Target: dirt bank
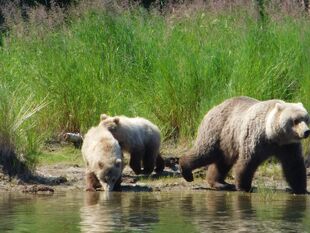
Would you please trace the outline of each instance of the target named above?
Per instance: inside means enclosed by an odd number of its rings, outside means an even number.
[[[26,181],[16,178],[10,179],[5,175],[0,173],[0,189],[3,190],[18,192],[47,192],[70,191],[76,190],[83,191],[84,189],[84,167],[76,164],[55,164],[51,165],[38,166],[34,176]],[[141,175],[137,176],[133,172],[127,165],[125,168],[123,174],[122,191],[174,191],[197,190],[208,190],[209,187],[204,178],[205,176],[205,169],[195,172],[196,178],[194,182],[188,183],[180,175],[177,164],[173,164],[169,167],[166,167],[163,173],[159,175],[154,173],[149,177]],[[269,173],[268,168],[263,171],[259,170],[256,175],[253,184],[258,189],[266,188],[274,190],[286,190],[288,186],[280,175],[269,175],[273,173],[279,173],[280,169],[279,165],[271,165]],[[310,189],[310,169],[307,170],[308,184],[308,189]],[[233,182],[233,178],[229,177],[228,181]],[[261,174],[265,172],[265,176]]]

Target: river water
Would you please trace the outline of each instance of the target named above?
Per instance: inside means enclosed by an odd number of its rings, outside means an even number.
[[[310,196],[297,196],[281,193],[248,194],[237,192],[198,191],[192,192],[151,192],[147,193],[139,192],[108,193],[101,192],[91,193],[78,191],[59,193],[52,195],[36,195],[0,192],[0,232],[44,233],[109,232],[162,232],[173,233],[186,232],[190,233],[199,232],[310,232]]]

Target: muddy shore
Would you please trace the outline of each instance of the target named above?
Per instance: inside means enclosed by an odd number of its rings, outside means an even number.
[[[28,192],[33,193],[46,192],[50,193],[64,191],[84,191],[85,182],[84,181],[84,166],[76,164],[54,164],[50,165],[38,166],[33,177],[27,180],[26,181],[18,178],[9,178],[5,175],[0,173],[0,189],[3,190],[15,192]],[[153,191],[170,191],[209,190],[210,188],[205,179],[206,169],[202,169],[195,172],[194,175],[196,178],[194,182],[187,182],[181,177],[177,163],[165,168],[164,172],[159,175],[155,173],[149,176],[139,175],[135,175],[128,165],[124,169],[123,174],[122,191],[130,191],[137,192],[144,191],[148,192]],[[272,165],[271,172],[268,176],[265,171],[263,172],[258,170],[253,181],[253,187],[257,189],[262,188],[273,190],[287,191],[288,186],[280,174],[281,169],[279,165]],[[310,188],[310,167],[307,170],[307,177],[308,191]],[[228,177],[228,182],[233,183],[233,177]],[[272,175],[272,173],[278,173],[278,175]]]

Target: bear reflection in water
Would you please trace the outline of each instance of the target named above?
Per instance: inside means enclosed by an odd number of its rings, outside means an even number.
[[[258,194],[252,194],[232,192],[221,192],[210,191],[206,192],[174,193],[115,193],[91,192],[85,193],[85,199],[84,206],[80,209],[81,219],[81,232],[162,232],[164,229],[167,232],[185,232],[186,228],[190,232],[304,232],[307,225],[307,220],[310,216],[307,210],[310,200],[307,196],[303,195],[296,196],[283,193],[274,193],[270,195]]]
[[[156,205],[156,199],[155,194],[139,195],[136,193],[102,192],[85,192],[84,204],[80,211],[81,217],[81,232],[89,233],[94,232],[108,232],[129,231],[134,232],[138,231],[147,232],[151,231],[154,224],[159,222],[158,211],[158,205]]]
[[[264,199],[264,194],[251,194],[241,193],[213,192],[211,191],[198,194],[189,193],[181,197],[180,204],[180,212],[185,219],[191,219],[193,224],[196,226],[198,232],[286,232],[304,232],[305,222],[310,216],[306,214],[307,207],[310,203],[307,203],[307,196],[303,195],[299,196],[289,195],[282,193],[273,194]]]

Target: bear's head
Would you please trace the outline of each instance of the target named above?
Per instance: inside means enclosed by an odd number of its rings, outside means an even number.
[[[100,122],[99,124],[105,127],[111,132],[115,131],[117,127],[118,126],[120,121],[119,117],[115,116],[117,117],[112,117],[105,114],[101,114],[100,117]]]
[[[97,174],[96,174],[99,179],[99,180],[105,191],[111,191],[113,190],[116,183],[121,177],[123,168],[123,161],[119,158],[112,158],[108,163],[104,163],[100,162],[98,164]]]
[[[308,126],[310,122],[309,114],[308,113],[301,103],[295,103],[277,102],[274,107],[269,113],[267,117],[266,126],[266,134],[268,139],[275,141],[279,144],[283,144],[298,143],[303,139],[307,138],[310,134],[310,131]]]
[[[105,114],[101,114],[100,118],[100,122],[99,125],[104,127],[110,131],[114,137],[115,138],[119,141],[118,142],[123,149],[124,149],[127,140],[126,131],[126,127],[123,120],[120,120],[123,118],[119,116],[114,116],[112,117]]]

